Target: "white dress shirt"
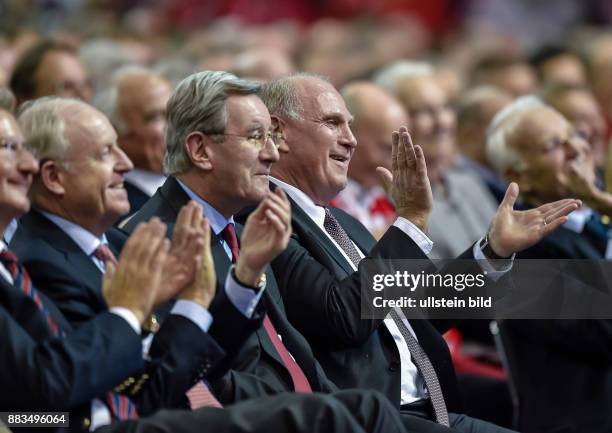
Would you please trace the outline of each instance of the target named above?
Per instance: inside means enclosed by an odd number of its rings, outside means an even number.
[[[400,355],[401,365],[400,374],[401,380],[400,393],[401,405],[408,404],[428,397],[428,391],[425,385],[424,379],[413,362],[406,342],[395,322],[388,314],[384,321],[395,342]],[[282,188],[313,221],[336,247],[355,271],[358,270],[344,251],[324,228],[325,209],[315,204],[312,199],[299,189],[275,178],[270,177],[271,181]],[[414,241],[425,254],[430,254],[434,243],[416,226],[408,220],[399,216],[392,225],[401,230]],[[486,258],[476,243],[473,252],[476,259],[485,259],[479,261],[480,266],[487,272],[489,277],[498,278],[511,268],[511,264],[502,270],[494,269],[486,260]],[[395,308],[397,313],[413,336],[418,339],[407,319],[400,308]],[[360,256],[364,257],[363,252],[353,243]]]
[[[563,227],[576,233],[580,234],[582,233],[587,222],[593,215],[593,210],[583,205],[582,207],[574,211],[568,215],[568,219],[563,225]],[[612,237],[608,236],[608,239],[604,258],[609,260],[612,259]]]
[[[124,174],[124,179],[135,186],[150,197],[154,195],[157,189],[162,186],[167,177],[162,174],[136,168]]]

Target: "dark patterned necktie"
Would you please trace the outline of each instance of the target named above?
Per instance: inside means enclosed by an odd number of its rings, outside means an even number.
[[[289,374],[292,380],[295,392],[311,393],[312,389],[303,371],[291,355],[283,343],[273,325],[268,315],[266,314],[263,322],[264,328],[266,332]],[[232,253],[232,261],[235,265],[239,255],[239,244],[233,224],[228,224],[220,234],[228,244]]]
[[[427,355],[411,332],[395,310],[391,308],[390,315],[403,336],[410,353],[413,361],[419,370],[423,377],[428,390],[431,402],[434,410],[436,421],[442,425],[449,426],[449,420],[448,413],[439,381],[436,373]],[[361,257],[352,241],[336,219],[331,213],[328,208],[325,208],[324,228],[348,256],[355,267],[358,267]]]
[[[45,318],[52,335],[56,337],[62,337],[64,334],[45,306],[40,296],[37,291],[33,286],[27,270],[22,266],[15,254],[8,250],[4,250],[0,255],[0,260],[9,272],[13,280],[15,287],[23,291],[28,297],[32,299]],[[135,405],[126,396],[109,391],[106,395],[106,401],[112,418],[118,420],[123,420],[138,419],[138,416]]]

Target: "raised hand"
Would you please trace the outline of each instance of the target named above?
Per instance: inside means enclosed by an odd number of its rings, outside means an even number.
[[[163,280],[162,285],[164,290],[172,297],[183,290],[193,282],[196,271],[196,267],[204,245],[204,237],[210,234],[205,233],[202,227],[204,219],[202,209],[195,201],[191,201],[181,208],[174,227],[171,246],[162,276]]]
[[[205,308],[208,308],[214,297],[216,292],[216,274],[210,246],[210,228],[207,220],[203,215],[202,209],[196,203],[197,211],[192,220],[192,227],[198,228],[199,238],[199,250],[191,258],[195,264],[195,268],[194,275],[190,283],[179,293],[178,298],[197,302]]]
[[[377,167],[377,171],[381,178],[385,187],[395,202],[397,214],[409,220],[423,231],[426,229],[433,202],[431,186],[427,174],[427,169],[424,154],[421,147],[413,144],[410,136],[406,127],[401,127],[398,131],[394,131],[392,135],[392,172],[383,167]]]
[[[146,223],[140,223],[127,241],[121,253],[116,267],[111,263],[107,261],[103,284],[103,294],[109,307],[122,307],[131,310],[142,324],[149,315],[155,306],[167,300],[167,294],[161,289],[162,273],[171,243],[165,238],[166,226],[157,217]]]
[[[513,208],[519,193],[519,189],[517,183],[511,183],[492,221],[488,234],[490,246],[496,254],[502,257],[508,257],[514,253],[526,249],[543,239],[567,221],[567,215],[581,206],[580,200],[570,199],[561,200],[543,205],[537,208],[524,211],[518,211]]]
[[[236,276],[241,283],[255,287],[266,266],[280,253],[286,248],[291,234],[291,206],[282,188],[277,188],[274,192],[270,192],[247,219],[241,238],[240,256],[236,265]]]

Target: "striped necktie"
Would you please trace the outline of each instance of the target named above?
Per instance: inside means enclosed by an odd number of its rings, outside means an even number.
[[[20,289],[24,293],[34,302],[44,316],[52,335],[56,337],[63,337],[64,333],[59,327],[56,321],[51,315],[45,306],[38,292],[33,286],[29,275],[27,271],[18,260],[15,254],[8,250],[4,250],[0,255],[0,260],[9,272],[13,280],[15,287]],[[124,420],[137,419],[138,416],[135,405],[126,396],[112,392],[108,392],[106,396],[106,402],[113,419]]]
[[[409,350],[413,361],[423,377],[429,393],[431,402],[434,410],[436,421],[442,425],[449,426],[449,420],[448,413],[439,381],[436,373],[430,360],[418,341],[412,334],[404,322],[396,311],[392,309],[390,315],[403,337]],[[325,208],[324,228],[348,256],[355,267],[360,263],[361,257],[352,241],[348,235],[337,220],[331,213],[328,208]]]

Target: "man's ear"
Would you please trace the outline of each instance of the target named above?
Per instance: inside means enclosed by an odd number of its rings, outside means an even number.
[[[289,153],[290,149],[287,143],[286,132],[287,130],[285,121],[277,115],[271,115],[271,120],[272,132],[278,135],[279,139],[279,146],[278,151],[284,153]]]
[[[63,183],[64,177],[61,171],[60,163],[52,160],[46,160],[40,165],[39,174],[41,181],[45,188],[54,194],[64,197],[66,191]]]
[[[212,140],[207,136],[201,132],[192,132],[185,138],[184,149],[187,156],[193,165],[199,168],[207,171],[212,170],[213,166],[211,159],[211,157],[214,153],[213,144]]]

